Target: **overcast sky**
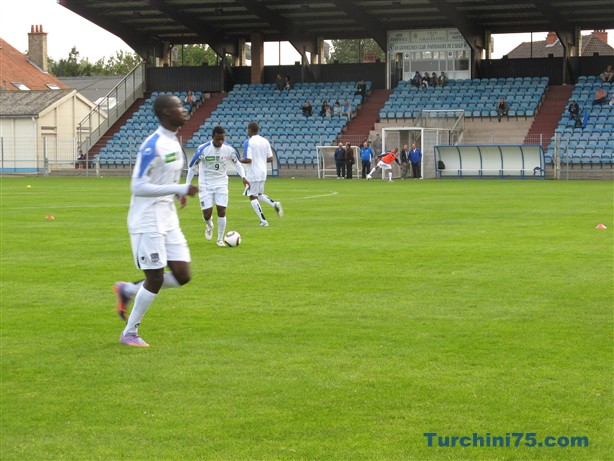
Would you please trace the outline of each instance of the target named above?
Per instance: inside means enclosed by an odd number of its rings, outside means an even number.
[[[32,25],[42,25],[44,31],[48,33],[48,55],[55,60],[66,58],[73,47],[77,48],[81,58],[88,58],[92,63],[103,57],[111,57],[119,50],[132,51],[130,47],[121,40],[108,32],[58,4],[55,0],[21,0],[17,2],[5,3],[0,19],[0,36],[20,51],[25,52],[28,47],[28,34]],[[281,54],[281,64],[291,64],[300,59],[298,54],[290,44],[284,42],[281,47],[276,43],[266,43],[265,48],[265,65],[277,65]],[[531,34],[494,35],[494,58],[499,58],[510,51],[522,42],[531,40]],[[608,43],[614,47],[614,30],[609,30]],[[545,33],[535,33],[532,40],[545,40]]]

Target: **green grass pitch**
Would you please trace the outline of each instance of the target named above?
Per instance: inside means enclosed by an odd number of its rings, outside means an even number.
[[[129,193],[129,178],[6,178],[1,178],[1,460],[544,460],[605,460],[613,458],[613,183],[602,181],[501,181],[497,180],[351,181],[270,178],[267,194],[283,203],[286,217],[278,219],[271,208],[264,208],[271,225],[261,229],[237,179],[232,179],[227,229],[241,232],[242,244],[237,248],[221,248],[206,240],[198,201],[192,198],[179,215],[192,252],[193,280],[181,289],[162,290],[139,328],[150,349],[124,347],[117,343],[123,324],[115,315],[112,285],[117,280],[139,280],[142,274],[133,266],[126,222]],[[426,432],[446,436],[503,436],[514,433],[534,433],[538,443],[549,437],[587,437],[589,447],[514,446],[428,447]]]

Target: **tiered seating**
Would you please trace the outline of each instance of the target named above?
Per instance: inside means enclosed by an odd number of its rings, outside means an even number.
[[[150,135],[158,126],[158,121],[153,112],[153,101],[159,94],[174,94],[184,102],[188,92],[153,92],[151,95],[139,108],[100,150],[96,157],[99,159],[101,166],[108,167],[125,167],[134,164],[139,147],[146,137]],[[198,92],[193,93],[198,100],[202,97],[202,93]],[[185,104],[187,110],[189,110],[189,104]]]
[[[246,128],[248,121],[257,120],[261,127],[260,133],[270,140],[277,153],[280,165],[285,166],[315,166],[316,158],[314,145],[331,145],[348,122],[346,117],[322,117],[318,115],[322,102],[327,99],[331,106],[337,101],[343,104],[344,99],[348,99],[355,112],[361,101],[360,96],[353,96],[358,82],[326,82],[324,83],[297,83],[293,89],[280,91],[276,89],[274,84],[237,84],[224,100],[193,136],[187,147],[195,147],[210,139],[213,127],[219,124],[226,128],[226,142],[241,148],[247,136]],[[313,107],[313,116],[305,118],[302,113],[301,108],[305,103],[309,99]]]
[[[405,119],[419,117],[422,110],[464,110],[467,117],[484,119],[498,116],[495,107],[501,96],[505,99],[509,106],[509,117],[533,117],[543,98],[548,82],[547,77],[519,77],[517,78],[503,78],[452,80],[444,87],[433,87],[423,90],[418,89],[410,85],[409,81],[401,81],[396,88],[380,112],[380,119]]]
[[[583,165],[590,165],[591,169],[595,165],[612,165],[614,161],[614,105],[592,106],[596,91],[602,86],[608,94],[608,102],[614,91],[614,83],[603,83],[599,77],[581,76],[574,89],[557,127],[555,135],[552,139],[545,156],[545,160],[550,163],[553,161],[555,145],[555,137],[559,135],[560,141],[559,145],[561,162]],[[577,128],[574,127],[574,121],[569,119],[567,108],[573,100],[577,101],[580,107],[582,120],[586,119],[586,126]]]

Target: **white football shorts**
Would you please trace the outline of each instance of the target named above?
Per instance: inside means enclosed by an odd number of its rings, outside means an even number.
[[[199,192],[199,198],[201,210],[212,208],[214,204],[219,206],[228,207],[228,187],[219,187],[214,189],[205,189]]]
[[[141,270],[158,269],[163,268],[167,266],[168,261],[176,261],[191,262],[191,257],[187,241],[180,228],[177,228],[164,234],[156,233],[142,233],[130,235],[133,254],[136,267]]]
[[[245,191],[243,195],[250,196],[256,196],[260,194],[264,194],[265,185],[266,181],[252,181],[254,182],[250,182],[250,188]]]
[[[377,167],[381,168],[383,170],[391,170],[392,168],[391,164],[386,163],[382,161],[379,161],[377,165]]]

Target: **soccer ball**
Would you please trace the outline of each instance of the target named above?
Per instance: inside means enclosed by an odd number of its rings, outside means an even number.
[[[235,247],[240,245],[241,241],[241,237],[239,233],[235,231],[230,231],[225,235],[224,239],[224,243],[228,246],[231,247]]]

